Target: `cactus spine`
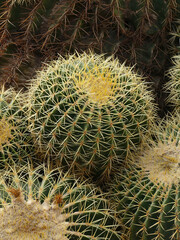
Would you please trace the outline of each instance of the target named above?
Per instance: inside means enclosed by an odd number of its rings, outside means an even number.
[[[123,224],[125,228],[124,233],[127,237],[128,240],[135,240],[144,239],[152,240],[156,239],[161,240],[168,240],[172,239],[176,240],[180,239],[180,224],[179,215],[180,213],[179,208],[180,204],[179,200],[180,188],[179,190],[180,172],[180,124],[179,122],[180,116],[178,112],[175,119],[169,119],[160,132],[157,138],[158,142],[152,142],[147,149],[143,151],[136,161],[136,165],[131,165],[122,171],[121,175],[116,180],[116,184],[114,185],[116,208]]]
[[[131,69],[119,64],[117,60],[110,58],[105,59],[102,55],[88,54],[85,53],[81,55],[72,55],[65,59],[61,57],[57,60],[51,63],[45,70],[40,73],[30,91],[29,114],[29,118],[31,126],[31,130],[38,140],[38,144],[46,154],[53,154],[58,158],[61,165],[70,165],[77,169],[85,169],[85,173],[96,176],[105,177],[109,176],[114,163],[126,159],[131,149],[138,145],[141,141],[141,137],[148,132],[154,116],[154,110],[151,95],[147,90],[140,77],[133,73]]]
[[[102,240],[117,240],[121,237],[116,229],[118,223],[112,212],[108,208],[107,200],[105,200],[99,190],[92,185],[78,182],[73,176],[63,176],[59,169],[49,170],[41,165],[34,169],[28,167],[24,167],[18,170],[12,166],[10,170],[6,172],[1,176],[0,181],[0,239],[7,240],[11,240],[15,239],[22,240],[38,240],[42,239],[47,240],[59,240],[78,239],[91,240],[95,239]]]
[[[3,87],[0,94],[0,162],[1,168],[5,166],[7,162],[20,162],[22,163],[32,159],[34,155],[34,149],[32,145],[32,140],[28,131],[25,120],[24,112],[23,108],[21,104],[21,95],[19,92],[18,94],[12,89],[7,90],[5,91]]]
[[[167,102],[173,104],[173,105],[175,108],[180,110],[180,55],[178,55],[174,57],[174,66],[169,70],[168,74],[170,78],[169,82],[166,83],[165,87],[166,91],[168,91],[170,92],[169,96],[167,100]]]

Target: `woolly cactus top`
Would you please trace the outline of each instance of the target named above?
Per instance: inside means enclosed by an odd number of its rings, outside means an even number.
[[[168,144],[158,143],[158,145],[154,147],[152,152],[152,148],[146,151],[143,156],[140,163],[142,167],[145,171],[149,173],[149,178],[150,178],[152,182],[159,182],[170,185],[174,184],[178,184],[180,180],[180,148],[175,145],[175,144],[171,142]]]
[[[178,184],[180,180],[180,148],[179,144],[180,138],[180,127],[179,122],[180,116],[178,112],[174,118],[168,119],[165,125],[160,127],[156,134],[157,136],[157,143],[154,141],[151,142],[149,146],[142,154],[139,160],[139,164],[148,174],[151,181],[156,182],[162,183],[166,185]]]
[[[108,208],[107,202],[103,197],[99,190],[92,185],[78,182],[73,176],[63,176],[58,169],[51,171],[41,165],[33,170],[29,167],[25,167],[17,169],[17,166],[1,175],[0,180],[0,239],[7,240],[11,240],[15,239],[22,240],[56,240],[79,239],[117,240],[121,238],[116,230],[118,222]]]
[[[79,94],[83,94],[84,97],[88,97],[89,101],[96,104],[105,105],[112,104],[112,101],[115,105],[121,103],[115,102],[121,97],[123,98],[135,92],[138,94],[137,100],[134,95],[134,101],[139,100],[141,98],[147,100],[147,104],[149,104],[150,98],[150,94],[144,92],[145,86],[142,82],[142,77],[141,77],[134,73],[130,67],[127,67],[123,64],[119,64],[118,60],[113,60],[112,57],[105,59],[103,55],[97,55],[92,53],[88,54],[84,53],[85,54],[78,55],[74,54],[65,58],[60,57],[55,61],[51,63],[45,71],[41,71],[35,83],[35,91],[38,87],[38,85],[43,85],[48,79],[49,83],[46,90],[48,91],[52,90],[52,94],[51,98],[55,97],[55,92],[58,80],[62,85],[62,90],[64,93],[64,97],[68,98],[67,95],[72,95],[76,92]],[[50,83],[54,83],[51,87]],[[46,93],[45,88],[43,93]]]
[[[152,182],[157,182],[162,183],[166,185],[178,184],[180,180],[180,148],[179,144],[180,138],[180,126],[179,121],[180,117],[179,113],[176,113],[175,116],[167,120],[164,126],[159,126],[159,130],[156,131],[157,138],[156,142],[152,141],[148,147],[141,156],[139,160],[139,164],[148,174]]]
[[[103,62],[105,63],[100,62],[100,58],[99,60],[97,56],[93,57],[92,55],[89,60],[87,58],[87,56],[84,56],[82,60],[85,63],[81,71],[81,66],[77,66],[71,77],[75,85],[75,87],[78,91],[85,92],[88,96],[90,100],[91,101],[97,104],[107,104],[107,102],[111,99],[115,98],[115,94],[119,87],[118,84],[118,75],[113,73],[113,69],[111,63],[107,61]],[[89,66],[87,61],[91,61],[90,65]],[[79,63],[77,61],[76,59],[75,64]],[[124,73],[125,75],[125,70]]]

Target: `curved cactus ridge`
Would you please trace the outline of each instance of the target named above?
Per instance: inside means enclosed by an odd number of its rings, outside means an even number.
[[[15,162],[19,162],[23,163],[24,161],[31,160],[34,154],[33,152],[33,148],[31,139],[30,134],[27,129],[27,123],[25,119],[24,111],[23,106],[21,102],[21,97],[22,99],[21,93],[17,93],[12,89],[4,90],[3,86],[0,92],[0,163],[1,169],[6,163]]]
[[[168,74],[170,78],[170,80],[166,83],[165,87],[166,91],[169,91],[170,93],[168,99],[167,97],[167,102],[173,104],[173,105],[177,110],[177,107],[180,111],[180,55],[178,55],[173,58],[174,62],[173,61],[174,65],[169,71]]]
[[[180,179],[180,121],[179,123],[180,116],[177,112],[176,118],[168,120],[164,125],[164,129],[160,128],[156,143],[152,141],[148,148],[142,152],[142,154],[138,157],[137,164],[131,164],[125,169],[121,173],[116,179],[115,183],[113,183],[114,203],[119,216],[124,227],[124,233],[127,237],[128,240],[135,240],[144,239],[152,240],[156,239],[161,240],[169,240],[173,239],[176,240],[180,239],[180,197],[179,199],[180,193],[179,185]]]
[[[141,137],[149,131],[154,115],[154,110],[151,95],[147,90],[142,80],[138,75],[134,74],[130,68],[126,67],[110,57],[106,59],[102,55],[88,54],[85,53],[80,55],[72,55],[66,58],[59,57],[57,60],[49,64],[47,68],[41,72],[30,90],[29,103],[29,119],[32,133],[37,137],[38,143],[46,154],[53,154],[59,158],[58,164],[71,165],[82,172],[82,168],[88,174],[93,174],[96,176],[107,177],[110,173],[114,163],[126,159],[131,149],[136,147],[141,141]]]
[[[7,240],[11,240],[15,239],[22,240],[66,240],[71,239],[92,240],[96,239],[101,240],[117,240],[121,238],[117,230],[118,224],[113,212],[109,210],[108,203],[103,197],[102,193],[92,185],[85,183],[86,182],[81,183],[75,180],[73,176],[62,175],[59,169],[50,170],[44,166],[41,165],[36,168],[27,167],[19,168],[11,167],[11,170],[7,171],[1,175],[0,180],[0,239]]]

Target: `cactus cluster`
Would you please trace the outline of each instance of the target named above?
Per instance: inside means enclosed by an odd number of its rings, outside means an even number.
[[[16,94],[16,92],[12,89],[5,90],[2,87],[0,94],[0,164],[1,168],[8,163],[13,162],[21,162],[21,163],[29,161],[33,158],[34,152],[32,141],[29,131],[27,129],[25,117],[23,108],[24,108],[21,102],[21,93]]]
[[[134,73],[133,69],[122,64],[112,57],[90,53],[74,54],[65,58],[61,56],[56,60],[48,64],[37,76],[27,94],[17,93],[11,89],[5,91],[2,87],[0,97],[0,239],[5,240],[47,240],[94,240],[116,240],[120,239],[133,240],[145,239],[152,240],[156,239],[163,240],[179,240],[180,236],[179,206],[180,142],[179,82],[179,57],[176,57],[176,64],[170,71],[172,86],[169,82],[165,87],[171,91],[169,98],[176,106],[176,110],[171,118],[164,120],[154,130],[155,108],[151,94],[140,75]],[[105,199],[101,190],[94,185],[77,179],[77,173],[84,177],[92,178],[98,183],[108,179],[114,174],[110,194],[112,205],[109,205],[109,200]],[[39,163],[43,158],[47,165]]]
[[[1,175],[0,180],[0,239],[7,240],[12,240],[16,239],[21,240],[65,240],[72,239],[91,240],[95,239],[102,240],[116,240],[121,239],[117,229],[118,225],[118,222],[114,216],[113,212],[109,210],[109,206],[107,200],[104,199],[102,193],[95,186],[85,183],[81,183],[75,180],[73,176],[66,176],[61,173],[59,169],[50,170],[43,165],[41,165],[33,170],[31,167],[18,168],[11,166],[11,170],[7,171]]]
[[[151,240],[157,239],[161,240],[180,239],[180,223],[179,216],[180,212],[179,209],[180,201],[179,197],[180,169],[180,121],[179,123],[180,116],[178,112],[175,117],[166,121],[166,122],[163,126],[159,126],[157,130],[156,141],[152,141],[147,148],[142,151],[137,157],[136,159],[133,159],[134,164],[131,164],[121,172],[120,176],[117,177],[116,182],[113,186],[115,204],[118,215],[121,219],[121,221],[124,226],[124,234],[127,238],[124,239],[133,240],[146,239]]]
[[[180,240],[180,194],[179,189],[180,177],[180,68],[179,47],[179,22],[180,4],[179,0],[58,0],[5,0],[0,2],[0,157],[0,240],[121,240]],[[156,105],[152,97],[153,88],[157,91],[156,102],[172,110],[174,115],[159,123],[156,113]],[[11,87],[24,88],[17,93]],[[174,66],[170,67],[172,55],[174,57]],[[35,78],[36,69],[42,69]],[[155,83],[147,86],[144,81]],[[169,94],[165,103],[165,94]],[[165,77],[166,69],[170,69]],[[29,87],[29,79],[33,85]],[[101,191],[96,185],[102,186]]]
[[[110,58],[105,59],[103,55],[89,54],[84,53],[80,55],[72,55],[67,58],[60,57],[55,61],[49,64],[45,70],[41,72],[30,89],[29,104],[29,123],[32,134],[34,134],[38,144],[46,156],[51,155],[56,156],[58,164],[64,165],[69,165],[77,170],[83,171],[88,174],[104,178],[108,176],[115,163],[124,161],[129,154],[137,145],[141,143],[142,136],[147,134],[152,124],[155,113],[152,101],[151,93],[147,91],[146,86],[143,82],[141,77],[134,73],[130,68],[120,64],[117,60]]]

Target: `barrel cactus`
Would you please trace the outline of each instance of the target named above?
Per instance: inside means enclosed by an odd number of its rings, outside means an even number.
[[[2,87],[0,94],[0,165],[2,169],[7,163],[14,162],[20,162],[22,163],[32,159],[34,155],[34,150],[33,152],[34,147],[32,145],[32,140],[28,131],[25,119],[24,111],[23,106],[21,102],[21,93],[17,93],[12,89],[5,90]]]
[[[29,103],[29,121],[30,129],[37,139],[37,142],[43,152],[47,155],[53,155],[58,158],[57,163],[63,166],[70,165],[77,170],[83,171],[87,174],[93,174],[96,176],[107,177],[110,173],[114,163],[126,159],[131,149],[140,144],[142,135],[146,134],[150,127],[154,116],[154,110],[151,95],[147,90],[141,78],[132,72],[132,70],[124,65],[120,65],[117,60],[110,58],[105,59],[102,55],[88,54],[85,53],[80,55],[72,55],[66,58],[59,57],[57,60],[49,64],[47,68],[40,73],[30,90]]]
[[[121,238],[117,229],[118,225],[118,222],[114,216],[113,212],[108,209],[108,202],[103,197],[100,191],[93,186],[86,183],[81,183],[75,180],[73,176],[66,176],[61,173],[59,169],[51,170],[42,165],[33,169],[30,167],[17,168],[13,167],[1,175],[0,180],[0,239],[7,240],[11,240],[15,239],[22,240],[64,240],[73,239],[92,240],[96,239],[101,240],[117,240]]]
[[[165,87],[166,91],[168,91],[170,92],[169,96],[167,100],[167,102],[173,104],[174,107],[179,109],[180,111],[180,55],[178,55],[174,57],[174,66],[169,70],[168,74],[170,78],[169,82],[166,83]]]
[[[180,170],[180,116],[178,112],[175,119],[169,119],[159,133],[156,143],[152,142],[136,160],[137,160],[136,164],[131,164],[121,172],[112,185],[114,194],[115,206],[122,223],[124,226],[124,233],[128,240],[135,240],[144,239],[152,240],[156,239],[163,240],[176,240],[180,239],[180,221],[179,217],[180,211],[179,212],[180,200],[179,196]]]

